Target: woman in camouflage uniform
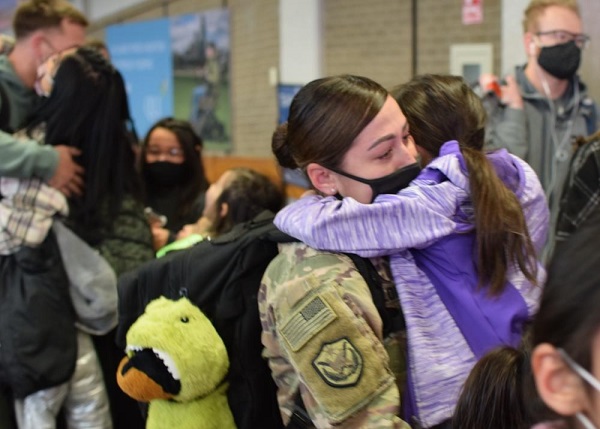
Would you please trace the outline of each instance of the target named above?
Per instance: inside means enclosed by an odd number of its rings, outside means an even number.
[[[263,333],[264,356],[268,359],[278,390],[278,399],[283,419],[288,427],[347,428],[408,428],[398,416],[400,412],[400,395],[394,374],[402,371],[402,356],[391,357],[385,349],[399,351],[398,339],[403,332],[393,332],[384,339],[382,319],[366,282],[348,256],[314,250],[302,243],[280,244],[280,254],[272,262],[265,273],[258,297]],[[273,137],[273,150],[283,168],[303,168],[317,191],[325,195],[350,196],[361,202],[370,203],[378,193],[395,192],[409,183],[419,171],[406,129],[406,121],[397,104],[384,88],[369,79],[355,76],[336,76],[313,81],[300,90],[292,103],[288,122],[278,128]],[[355,173],[374,180],[363,183],[343,177],[335,187],[330,177],[335,169]],[[399,313],[399,303],[392,283],[383,281],[382,286],[387,298],[385,307],[395,307]],[[375,263],[384,275],[384,261],[379,260]]]

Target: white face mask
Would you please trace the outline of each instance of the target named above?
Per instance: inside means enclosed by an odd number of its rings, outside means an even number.
[[[54,77],[62,60],[65,56],[75,52],[77,48],[73,47],[74,48],[69,48],[51,55],[37,68],[37,77],[34,86],[36,93],[40,96],[45,97],[49,97],[52,91],[54,84]]]
[[[600,392],[600,381],[596,378],[589,372],[571,358],[563,349],[559,348],[558,351],[561,356],[568,366],[597,391]],[[597,429],[595,425],[582,413],[580,412],[575,415],[579,422],[583,425],[585,429]]]

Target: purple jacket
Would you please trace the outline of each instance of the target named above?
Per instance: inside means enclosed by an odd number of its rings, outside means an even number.
[[[391,267],[398,290],[407,324],[408,344],[408,395],[405,407],[407,422],[412,416],[424,427],[430,427],[451,417],[462,385],[476,361],[492,348],[501,345],[517,345],[526,323],[536,311],[541,288],[531,284],[517,267],[510,268],[504,293],[497,297],[490,297],[485,290],[479,289],[476,267],[474,220],[465,163],[456,141],[449,141],[442,146],[439,157],[433,160],[409,186],[396,195],[379,195],[373,204],[361,204],[350,198],[340,200],[314,196],[301,199],[285,208],[276,216],[275,223],[283,231],[318,249],[356,253],[364,257],[390,255]],[[519,198],[536,251],[540,252],[546,240],[549,218],[547,202],[538,177],[525,162],[502,149],[488,155],[500,178]],[[539,263],[538,284],[543,285],[546,273]]]

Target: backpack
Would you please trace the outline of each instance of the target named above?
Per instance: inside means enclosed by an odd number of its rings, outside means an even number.
[[[73,373],[77,356],[77,342],[74,311],[70,295],[68,278],[64,268],[57,239],[51,230],[44,241],[37,248],[24,247],[13,254],[0,256],[0,386],[8,387],[14,396],[21,399],[39,390],[48,388],[68,381]]]
[[[277,242],[293,240],[275,228],[272,222],[274,215],[268,212],[263,212],[253,220],[236,226],[230,232],[210,241],[203,241],[184,251],[172,252],[160,259],[152,261],[131,272],[123,274],[118,281],[119,307],[119,324],[116,337],[117,344],[124,349],[127,330],[143,311],[147,303],[160,296],[176,299],[183,295],[200,308],[212,322],[226,346],[230,361],[228,399],[237,427],[241,429],[271,428],[276,429],[283,427],[276,396],[277,390],[266,360],[262,358],[261,327],[258,311],[257,296],[262,276],[271,260],[278,254]]]
[[[263,274],[269,264],[278,254],[277,243],[297,241],[280,231],[273,224],[274,215],[269,212],[263,212],[251,221],[236,226],[228,233],[209,241],[203,241],[184,251],[172,252],[160,259],[149,262],[137,270],[121,276],[118,283],[119,305],[119,322],[116,339],[119,346],[124,349],[127,330],[144,310],[146,304],[162,295],[173,300],[185,296],[202,310],[211,321],[226,345],[230,361],[228,399],[238,429],[250,429],[263,428],[274,429],[283,428],[277,397],[277,389],[267,362],[262,356],[261,327],[258,309],[257,296]],[[384,336],[405,325],[401,311],[388,309],[385,303],[390,301],[380,286],[380,276],[370,260],[348,254],[369,285],[375,305],[382,317]],[[293,426],[305,412],[300,402],[298,409],[299,413],[287,427],[311,427],[304,424]]]

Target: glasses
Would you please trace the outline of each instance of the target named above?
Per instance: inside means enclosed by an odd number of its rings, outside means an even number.
[[[539,37],[543,36],[547,37],[551,39],[558,44],[562,44],[574,41],[576,45],[581,49],[583,49],[588,45],[590,41],[590,37],[588,35],[581,33],[577,34],[564,30],[550,30],[552,31],[538,32],[535,35]]]
[[[162,157],[166,159],[174,159],[178,160],[183,159],[184,156],[183,149],[179,148],[171,148],[166,151],[160,148],[156,147],[148,147],[146,154],[149,157],[157,158],[158,159]]]

